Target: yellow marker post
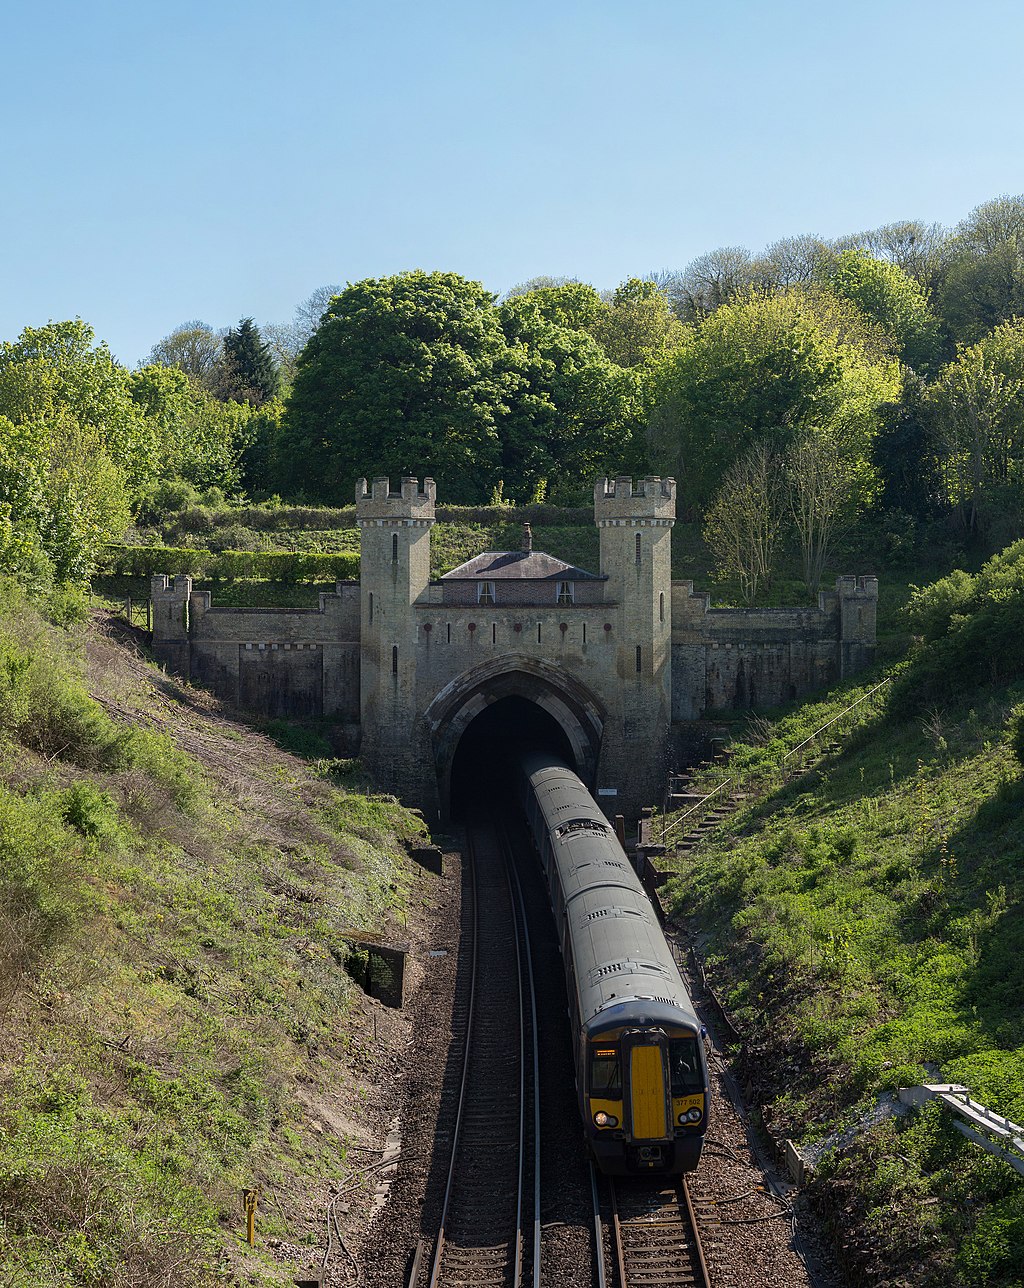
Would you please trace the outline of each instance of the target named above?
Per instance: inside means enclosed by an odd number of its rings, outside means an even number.
[[[247,1189],[243,1191],[244,1205],[246,1216],[247,1240],[251,1247],[255,1245],[255,1219],[257,1203],[259,1193],[259,1189]]]

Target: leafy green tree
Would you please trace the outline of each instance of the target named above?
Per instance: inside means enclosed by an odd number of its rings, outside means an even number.
[[[326,502],[348,501],[356,478],[376,474],[415,474],[430,469],[452,501],[480,501],[495,484],[500,457],[498,427],[519,384],[491,295],[481,286],[452,273],[414,271],[352,284],[335,297],[300,358],[282,433],[282,488]]]
[[[1013,237],[978,255],[962,244],[946,275],[940,301],[940,312],[952,336],[959,341],[969,343],[976,341],[1002,322],[1014,317],[1024,315],[1024,243]]]
[[[280,384],[280,375],[269,346],[263,341],[253,319],[249,317],[241,319],[236,329],[229,329],[224,338],[222,352],[212,387],[217,396],[223,399],[259,406],[277,394]]]
[[[662,362],[652,381],[650,424],[652,464],[678,478],[683,502],[701,510],[715,494],[729,466],[761,442],[780,455],[805,430],[827,427],[859,464],[855,476],[863,501],[868,499],[873,473],[870,463],[872,441],[877,430],[879,405],[899,398],[899,367],[887,353],[884,337],[849,304],[821,292],[792,290],[771,295],[749,293],[721,306],[694,330],[683,347]]]
[[[1024,320],[1014,319],[998,326],[976,344],[960,350],[955,360],[942,368],[934,384],[924,394],[924,405],[934,428],[946,498],[959,514],[966,533],[973,534],[987,525],[997,512],[1011,506],[1019,512],[1024,491]]]
[[[939,349],[938,322],[930,310],[925,293],[918,283],[899,266],[873,257],[863,250],[851,249],[822,260],[819,275],[835,295],[853,302],[862,313],[876,322],[895,340],[899,354],[907,364],[915,370],[926,369],[937,360]]]
[[[667,296],[653,281],[631,278],[617,288],[610,304],[604,306],[588,327],[611,361],[622,367],[632,368],[662,357],[682,344],[686,330],[671,312]]]
[[[600,295],[591,285],[573,281],[556,282],[552,279],[537,279],[544,282],[551,280],[553,284],[538,286],[530,290],[516,289],[515,295],[510,291],[503,307],[513,306],[517,299],[528,300],[541,316],[549,322],[572,331],[580,331],[592,334],[605,307]]]
[[[501,448],[501,476],[505,493],[523,501],[544,495],[556,501],[578,503],[588,494],[594,475],[634,468],[634,450],[642,425],[638,378],[609,360],[591,334],[558,323],[567,314],[552,306],[544,290],[514,297],[498,310],[509,347],[509,367],[519,379],[498,429]]]
[[[16,341],[0,343],[0,414],[19,424],[63,418],[94,432],[97,442],[122,472],[130,493],[155,474],[158,465],[159,443],[156,433],[130,395],[130,374],[115,362],[105,344],[95,344],[93,330],[78,320],[25,329]]]
[[[254,411],[248,403],[220,401],[198,386],[179,368],[150,365],[131,374],[130,395],[158,437],[158,460],[153,478],[181,478],[201,489],[217,486],[229,494],[239,491],[241,479],[241,456],[249,440],[248,425]]]

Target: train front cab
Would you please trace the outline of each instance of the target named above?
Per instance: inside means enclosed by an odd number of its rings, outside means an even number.
[[[585,1092],[589,1142],[599,1169],[608,1174],[680,1173],[693,1170],[699,1161],[708,1114],[707,1075],[701,1036],[688,1028],[627,1027],[592,1035],[587,1043],[587,1074]]]

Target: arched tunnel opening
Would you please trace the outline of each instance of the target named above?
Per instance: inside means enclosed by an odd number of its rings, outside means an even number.
[[[461,736],[452,763],[450,782],[450,813],[453,819],[464,819],[509,791],[509,768],[517,755],[530,750],[551,752],[579,773],[584,769],[578,764],[568,737],[556,719],[537,704],[520,695],[510,695],[491,703],[472,720]]]

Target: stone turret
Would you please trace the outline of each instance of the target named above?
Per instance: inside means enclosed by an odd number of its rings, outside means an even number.
[[[621,730],[621,746],[612,746],[607,735],[602,757],[602,775],[634,780],[638,771],[645,776],[644,793],[647,799],[655,800],[663,769],[661,749],[666,746],[672,708],[671,623],[671,532],[675,516],[675,482],[672,478],[648,477],[635,481],[627,476],[611,480],[600,478],[594,487],[595,522],[599,528],[601,571],[607,578],[606,597],[616,606],[615,625],[618,718],[605,728]]]
[[[364,478],[356,484],[356,521],[360,531],[361,670],[360,695],[363,758],[382,786],[397,791],[416,776],[415,761],[423,756],[413,748],[412,730],[416,719],[416,626],[412,607],[426,596],[430,571],[430,535],[435,513],[435,480],[426,478],[421,489],[417,478],[403,477],[398,493],[392,492],[388,478],[375,478],[369,488]]]
[[[152,621],[153,625],[152,645],[155,658],[171,671],[186,678],[190,677],[189,603],[192,592],[192,577],[185,575],[178,575],[171,578],[166,575],[158,575],[151,578]]]
[[[841,678],[845,678],[870,665],[874,661],[877,623],[878,581],[875,576],[840,576],[835,584],[838,601],[840,653],[839,670]]]

